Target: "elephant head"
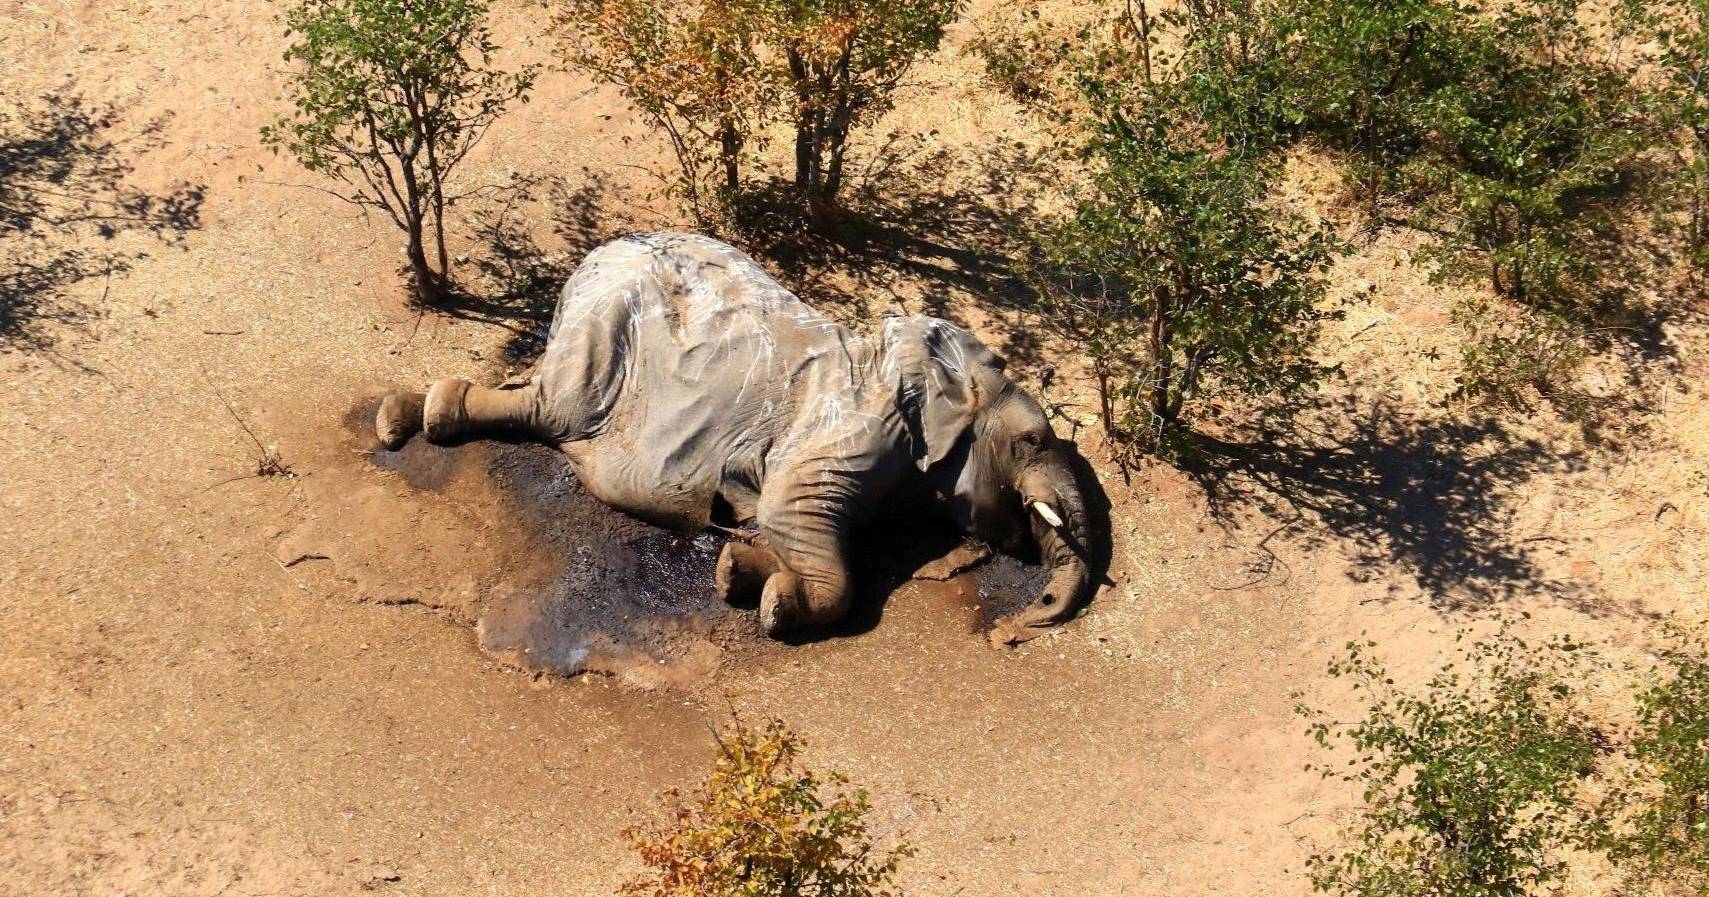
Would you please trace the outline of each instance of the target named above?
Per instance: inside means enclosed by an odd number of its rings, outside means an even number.
[[[951,516],[963,529],[1005,553],[1024,558],[1035,556],[1052,571],[1042,594],[1010,621],[1007,640],[1020,641],[1073,615],[1092,582],[1092,519],[1067,446],[1056,437],[1039,402],[1005,376],[1004,362],[965,330],[934,320],[923,337],[914,402],[910,403],[916,462],[948,504]]]

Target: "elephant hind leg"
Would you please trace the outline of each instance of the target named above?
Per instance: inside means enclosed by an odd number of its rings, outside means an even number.
[[[459,379],[445,379],[434,384],[426,393],[394,392],[383,399],[376,420],[376,431],[382,443],[389,449],[399,448],[417,432],[424,432],[430,441],[442,444],[483,436],[539,437],[540,404],[537,381],[515,389],[490,389]]]
[[[383,397],[376,416],[375,426],[376,434],[383,448],[396,451],[423,428],[423,415],[426,398],[426,393],[408,391],[394,391]]]

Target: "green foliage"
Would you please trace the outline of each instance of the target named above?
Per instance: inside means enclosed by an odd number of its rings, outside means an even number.
[[[277,152],[288,152],[310,171],[330,177],[340,185],[334,195],[359,206],[380,209],[408,236],[408,252],[418,297],[429,302],[443,294],[450,272],[444,232],[444,210],[459,198],[448,191],[447,181],[497,118],[514,102],[526,100],[536,69],[507,73],[490,68],[496,48],[485,21],[487,6],[482,0],[301,0],[283,16],[293,41],[283,56],[293,69],[285,90],[294,110],[262,129],[263,142]],[[431,232],[437,267],[427,257],[427,233]]]
[[[1398,202],[1407,210],[1397,218],[1433,237],[1417,257],[1440,280],[1484,283],[1513,310],[1495,310],[1479,297],[1453,311],[1468,333],[1459,396],[1512,407],[1529,405],[1528,396],[1550,399],[1570,414],[1582,414],[1592,405],[1570,384],[1589,352],[1584,336],[1621,311],[1619,252],[1609,235],[1633,210],[1632,182],[1646,146],[1647,125],[1629,74],[1618,65],[1619,42],[1586,24],[1589,15],[1582,0],[1521,0],[1511,3],[1470,4],[1423,0],[1283,0],[1296,95],[1308,133],[1345,158],[1347,175],[1373,219],[1387,219],[1384,207]]]
[[[1579,0],[1537,0],[1503,6],[1491,17],[1466,17],[1438,38],[1454,48],[1452,77],[1420,105],[1427,138],[1423,151],[1401,169],[1402,187],[1418,201],[1420,217],[1443,233],[1428,258],[1446,278],[1487,277],[1494,293],[1545,310],[1569,314],[1594,311],[1600,264],[1598,229],[1618,207],[1612,202],[1643,144],[1632,95],[1624,74],[1599,61],[1609,53],[1582,23]]]
[[[627,830],[626,835],[649,871],[626,884],[621,892],[628,897],[896,897],[893,881],[899,862],[913,853],[905,843],[882,852],[874,845],[866,820],[871,810],[865,790],[849,790],[847,780],[836,774],[822,777],[799,766],[800,739],[775,720],[758,730],[737,722],[720,742],[720,753],[706,782],[689,795],[667,792],[668,819]]]
[[[1108,117],[1063,83],[1083,85],[1088,58],[1071,50],[1104,30],[1131,57],[1112,70],[1110,52],[1093,57],[1110,78],[1167,83],[1167,93],[1147,98],[1176,107],[1142,114],[1174,116],[1174,139],[1198,141],[1250,160],[1308,140],[1339,159],[1368,225],[1405,224],[1430,237],[1415,257],[1437,280],[1486,284],[1500,308],[1479,297],[1452,311],[1468,335],[1459,396],[1514,407],[1542,399],[1577,415],[1599,406],[1573,388],[1579,364],[1591,354],[1594,337],[1631,314],[1616,227],[1633,219],[1654,125],[1620,50],[1638,19],[1657,34],[1669,90],[1660,92],[1678,134],[1693,133],[1688,123],[1709,120],[1698,74],[1706,54],[1700,21],[1709,0],[1662,0],[1662,10],[1602,25],[1586,0],[1460,1],[1456,0],[1185,0],[1159,16],[1148,15],[1145,3],[1127,2],[1070,38],[1037,20],[1012,22],[976,43],[993,81],[1015,96],[1069,119]],[[1699,197],[1709,177],[1695,170],[1704,154],[1693,136],[1681,148],[1680,196]],[[1700,223],[1702,199],[1687,199]],[[1054,67],[1068,77],[1039,74]]]
[[[1055,80],[1059,69],[1071,50],[1071,42],[1053,34],[1037,6],[1020,7],[1000,7],[965,47],[984,62],[986,78],[1000,90],[1021,103],[1036,107],[1055,96],[1057,87]]]
[[[828,224],[843,188],[850,135],[890,109],[900,80],[919,59],[937,48],[960,0],[694,0],[682,4],[653,0],[570,0],[559,22],[570,35],[569,60],[606,82],[619,86],[642,113],[669,135],[680,169],[679,189],[704,224],[740,197],[747,171],[758,168],[768,125],[786,121],[794,134],[793,198],[814,222]]]
[[[1709,134],[1709,0],[1628,0],[1625,10],[1634,29],[1653,43],[1654,78],[1651,93],[1662,143],[1670,152],[1670,172],[1663,186],[1663,209],[1685,212],[1687,246],[1692,263],[1700,267],[1709,266]]]
[[[767,20],[772,44],[782,50],[791,97],[790,117],[795,131],[795,188],[804,199],[811,218],[822,223],[829,219],[843,183],[847,143],[852,129],[890,110],[897,84],[917,60],[938,47],[945,27],[957,14],[961,0],[769,0]]]
[[[1630,762],[1628,777],[1615,788],[1609,802],[1613,819],[1608,846],[1615,860],[1629,873],[1632,885],[1664,894],[1709,894],[1709,641],[1675,626],[1670,632],[1671,644],[1661,653],[1661,666],[1636,694],[1637,726],[1627,751]]]
[[[1339,248],[1328,232],[1274,207],[1268,197],[1280,168],[1266,121],[1241,99],[1250,80],[1230,55],[1246,52],[1223,31],[1184,14],[1153,21],[1140,5],[1134,21],[1144,21],[1133,47],[1114,43],[1076,61],[1072,81],[1083,109],[1077,155],[1088,171],[1088,186],[1077,194],[1072,215],[1041,232],[1024,273],[1037,295],[1037,309],[1049,327],[1085,347],[1099,382],[1105,425],[1116,439],[1152,446],[1169,438],[1185,415],[1219,393],[1283,393],[1311,382],[1322,370],[1308,355],[1322,311],[1323,275]],[[1160,50],[1160,32],[1168,27],[1180,34],[1181,56],[1166,60]]]
[[[1570,386],[1589,353],[1582,332],[1568,319],[1556,313],[1500,306],[1479,297],[1458,303],[1452,310],[1452,318],[1467,336],[1455,393],[1457,398],[1505,408],[1530,408],[1533,396],[1548,400],[1568,417],[1584,418],[1598,405],[1597,401]]]
[[[1598,735],[1571,703],[1582,668],[1583,645],[1564,638],[1533,647],[1504,631],[1496,637],[1473,644],[1418,691],[1398,687],[1367,642],[1348,643],[1346,656],[1330,665],[1331,676],[1348,679],[1367,705],[1362,719],[1344,724],[1302,704],[1312,734],[1321,745],[1352,751],[1346,765],[1321,767],[1323,775],[1362,787],[1365,804],[1338,848],[1313,855],[1308,866],[1318,890],[1364,897],[1508,897],[1545,893],[1564,873],[1563,851],[1586,842],[1591,830],[1574,795],[1579,779],[1588,773],[1598,752]]]

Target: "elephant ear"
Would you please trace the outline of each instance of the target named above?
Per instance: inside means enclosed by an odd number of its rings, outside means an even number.
[[[914,444],[913,453],[916,465],[923,471],[948,456],[968,432],[976,416],[988,400],[993,379],[1000,381],[1004,362],[970,334],[953,324],[933,318],[904,319],[905,327],[893,334],[891,349],[900,362],[901,403]]]

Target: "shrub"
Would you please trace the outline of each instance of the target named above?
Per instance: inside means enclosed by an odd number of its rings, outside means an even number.
[[[638,897],[895,897],[893,879],[899,863],[913,852],[905,843],[881,851],[873,842],[866,820],[870,810],[865,790],[849,790],[847,780],[835,774],[822,777],[799,766],[800,739],[775,720],[758,730],[737,722],[719,743],[720,752],[705,783],[688,795],[667,792],[667,819],[630,828],[625,834],[649,871],[626,884],[621,893]]]
[[[1685,212],[1687,245],[1692,262],[1701,267],[1709,264],[1709,143],[1709,3],[1704,0],[1627,0],[1627,12],[1635,29],[1655,42],[1655,80],[1652,93],[1663,143],[1672,153],[1670,177],[1666,178],[1663,209]]]
[[[1435,91],[1452,80],[1454,67],[1452,33],[1458,22],[1456,8],[1434,0],[1283,0],[1275,14],[1288,37],[1289,56],[1284,91],[1297,107],[1301,133],[1310,134],[1337,153],[1345,164],[1347,180],[1375,220],[1382,202],[1397,190],[1396,173],[1422,150],[1430,134],[1428,121]]]
[[[1171,17],[1186,38],[1179,62],[1157,58],[1159,36],[1148,18],[1133,47],[1111,46],[1078,60],[1072,77],[1085,110],[1077,155],[1090,171],[1068,219],[1043,230],[1025,272],[1046,325],[1085,346],[1098,379],[1105,426],[1116,439],[1154,445],[1167,439],[1195,402],[1224,391],[1251,393],[1284,392],[1301,387],[1322,371],[1308,353],[1321,319],[1322,275],[1339,247],[1326,231],[1272,206],[1268,196],[1278,170],[1271,131],[1241,96],[1257,96],[1241,66],[1230,64],[1225,54],[1242,52],[1218,25]]]
[[[1475,643],[1415,692],[1396,686],[1369,641],[1348,643],[1346,655],[1330,665],[1330,676],[1348,679],[1366,703],[1363,717],[1352,723],[1337,722],[1322,711],[1300,706],[1319,745],[1352,749],[1345,766],[1320,766],[1323,775],[1361,787],[1365,803],[1338,846],[1311,856],[1308,867],[1317,890],[1364,897],[1516,897],[1541,893],[1564,874],[1563,851],[1588,843],[1592,830],[1574,791],[1598,753],[1598,735],[1571,703],[1581,671],[1583,645],[1563,638],[1532,647],[1504,630],[1499,636]]]
[[[1498,309],[1476,296],[1452,310],[1467,335],[1459,396],[1515,408],[1522,388],[1549,399],[1570,415],[1582,416],[1592,404],[1570,386],[1579,364],[1591,351],[1584,337],[1622,312],[1616,248],[1609,233],[1633,211],[1633,183],[1648,131],[1629,74],[1617,64],[1619,44],[1590,27],[1581,0],[1533,0],[1489,5],[1420,0],[1281,0],[1288,22],[1293,94],[1302,110],[1303,129],[1344,158],[1348,178],[1375,222],[1388,201],[1403,203],[1402,220],[1433,237],[1417,258],[1440,280],[1483,283],[1510,308]]]
[[[1673,627],[1670,646],[1662,652],[1662,665],[1636,694],[1637,725],[1628,750],[1628,777],[1615,788],[1609,803],[1614,823],[1608,844],[1614,859],[1629,873],[1633,886],[1654,888],[1657,893],[1709,894],[1709,641]]]
[[[1422,151],[1402,169],[1403,186],[1417,202],[1421,223],[1438,231],[1438,241],[1426,257],[1444,279],[1484,278],[1495,294],[1540,309],[1580,317],[1595,310],[1601,265],[1599,229],[1617,208],[1623,179],[1643,147],[1633,96],[1624,74],[1598,61],[1608,53],[1582,23],[1578,0],[1537,0],[1503,6],[1494,16],[1467,16],[1441,38],[1454,48],[1452,79],[1431,93],[1419,109],[1429,136]]]
[[[794,134],[792,194],[800,210],[817,225],[829,224],[843,186],[848,145],[852,133],[888,110],[903,76],[922,57],[938,47],[945,27],[957,13],[959,0],[692,0],[683,4],[657,0],[570,0],[560,20],[570,39],[569,59],[596,77],[619,87],[644,115],[668,134],[679,165],[681,190],[703,223],[736,198],[744,180],[742,162],[752,171],[767,124],[787,121]],[[722,176],[716,190],[705,189],[709,171]]]
[[[1590,352],[1582,331],[1561,314],[1498,306],[1480,297],[1455,304],[1451,317],[1467,336],[1454,397],[1499,407],[1529,409],[1534,396],[1548,401],[1569,417],[1583,418],[1598,404],[1572,384]]]
[[[895,90],[904,75],[920,57],[937,49],[945,27],[957,13],[960,0],[772,0],[766,20],[771,43],[782,52],[792,101],[789,114],[794,130],[795,186],[811,219],[822,224],[829,220],[843,184],[848,137],[853,128],[870,122],[892,106]]]
[[[510,74],[490,68],[496,49],[485,21],[487,7],[483,0],[301,0],[283,16],[293,40],[284,56],[295,68],[285,90],[294,110],[262,129],[263,141],[276,152],[288,152],[310,171],[331,177],[340,184],[333,194],[362,208],[379,208],[407,237],[407,250],[417,298],[428,303],[439,299],[448,285],[450,266],[444,231],[444,211],[459,198],[448,191],[449,178],[498,117],[514,102],[525,101],[536,71],[532,66]],[[435,259],[428,257],[430,235]]]

